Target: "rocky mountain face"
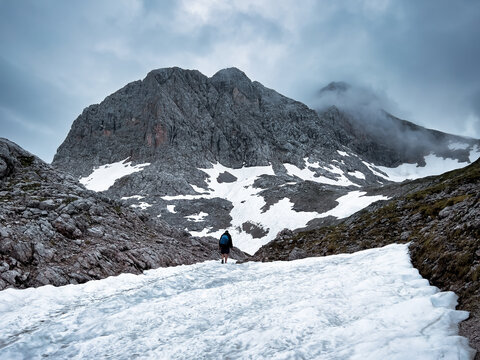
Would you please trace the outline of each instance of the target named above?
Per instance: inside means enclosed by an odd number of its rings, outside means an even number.
[[[185,232],[174,228],[159,219],[151,219],[144,214],[125,207],[121,203],[86,189],[71,176],[58,171],[10,141],[0,138],[0,290],[9,287],[21,288],[51,284],[57,286],[72,283],[80,283],[126,272],[140,273],[144,270],[157,267],[193,263],[199,261],[219,258],[216,239],[192,238]],[[243,252],[235,250],[234,257],[244,258]]]
[[[134,161],[151,162],[160,160],[166,166],[182,169],[187,166],[204,167],[217,161],[228,167],[256,166],[288,162],[301,165],[305,156],[321,156],[334,153],[337,147],[321,120],[315,112],[303,104],[287,98],[247,78],[246,74],[235,68],[222,70],[209,78],[196,71],[172,68],[151,71],[144,80],[131,83],[105,99],[101,104],[88,107],[75,121],[66,140],[59,148],[53,162],[55,166],[68,169],[75,175],[88,175],[93,167],[125,159],[129,157]],[[171,193],[173,189],[166,184],[165,191]]]
[[[245,251],[252,253],[286,227],[297,228],[323,223],[345,215],[336,210],[339,198],[352,196],[352,191],[367,204],[382,197],[382,190],[376,190],[376,199],[368,191],[357,192],[366,187],[376,187],[391,182],[387,174],[364,159],[379,160],[380,164],[396,164],[404,160],[417,160],[420,155],[402,156],[404,148],[386,149],[386,145],[377,145],[376,138],[359,137],[359,130],[350,128],[342,113],[334,109],[320,115],[300,102],[288,98],[250,79],[237,68],[223,69],[210,78],[197,71],[169,68],[151,71],[143,80],[130,83],[98,104],[89,107],[75,120],[67,137],[55,155],[53,166],[80,178],[87,187],[136,207],[175,226],[186,229],[193,234],[217,236],[228,227]],[[95,187],[93,183],[117,165],[137,169],[126,176],[114,178],[108,186]],[[273,212],[282,212],[290,221],[283,224]],[[464,143],[468,153],[474,145]]]
[[[480,352],[480,192],[480,159],[470,166],[435,177],[426,178],[388,187],[396,187],[397,196],[390,200],[376,203],[333,226],[321,227],[314,230],[294,232],[286,229],[273,241],[264,246],[251,258],[256,261],[292,260],[309,256],[321,256],[342,253],[348,253],[389,244],[410,242],[410,252],[413,265],[434,285],[445,291],[454,291],[459,297],[459,308],[470,312],[470,318],[460,324],[460,333],[468,337],[473,348]]]
[[[320,116],[337,141],[342,145],[346,146],[366,160],[379,166],[395,167],[403,163],[415,163],[421,166],[425,166],[425,156],[432,154],[444,158],[456,159],[461,162],[468,162],[470,153],[473,147],[480,148],[480,140],[461,137],[426,128],[405,120],[400,119],[383,110],[379,99],[367,89],[357,89],[344,82],[333,82],[320,90],[317,101],[330,106],[321,106],[318,110]]]
[[[425,156],[432,154],[444,158],[456,159],[460,162],[468,162],[471,149],[476,146],[480,147],[480,141],[476,139],[469,139],[422,127],[405,120],[401,120],[386,112],[380,112],[369,121],[364,122],[355,115],[347,111],[343,111],[333,105],[327,110],[320,113],[321,118],[328,124],[336,139],[343,145],[349,148],[366,160],[379,166],[395,167],[404,163],[415,163],[421,166],[425,166]],[[463,144],[456,148],[455,144]]]
[[[391,175],[411,171],[418,171],[433,162],[441,169],[448,161],[458,168],[474,161],[480,156],[480,142],[423,128],[383,112],[354,112],[336,107],[315,111],[250,79],[237,68],[224,69],[209,78],[197,71],[170,68],[151,71],[143,80],[130,83],[98,104],[89,107],[75,120],[67,137],[58,150],[51,167],[7,140],[0,140],[0,288],[76,283],[125,272],[137,273],[152,267],[173,265],[218,258],[216,238],[228,227],[235,245],[250,254],[258,261],[286,260],[348,252],[399,242],[409,242],[414,266],[435,286],[458,293],[460,307],[471,312],[471,318],[461,324],[461,330],[479,350],[479,242],[480,214],[478,188],[479,161],[466,168],[439,176],[398,183],[408,177]],[[348,85],[332,86],[325,91],[348,91]],[[234,258],[246,258],[242,252],[235,251]]]
[[[213,186],[250,187],[267,199],[257,210],[288,196],[297,208],[326,208],[327,201],[305,204],[289,195],[304,191],[324,193],[331,198],[334,190],[340,195],[346,194],[349,188],[385,180],[373,172],[356,157],[342,157],[337,151],[344,148],[335,142],[333,135],[318,114],[303,104],[283,96],[257,82],[253,82],[242,72],[235,68],[221,70],[209,79],[197,71],[170,68],[151,71],[144,80],[131,83],[108,97],[101,104],[89,106],[75,121],[65,141],[59,148],[53,162],[54,166],[77,177],[88,177],[96,168],[128,159],[133,164],[148,164],[143,170],[122,178],[104,191],[105,195],[126,201],[128,205],[143,206],[149,214],[160,217],[169,223],[198,234],[205,229],[210,229],[208,233],[215,236],[226,227],[232,227],[237,236],[262,239],[269,235],[272,239],[278,230],[258,223],[253,217],[236,221],[232,215],[235,206],[228,197],[212,193]],[[333,184],[341,177],[345,179],[344,185],[326,189],[324,184],[307,185],[285,167],[287,163],[299,170],[310,166],[312,175],[324,177]],[[255,172],[249,184],[241,184],[236,169],[262,167],[263,173]],[[210,174],[202,169],[213,169],[218,164],[222,166],[221,173]],[[239,175],[245,181],[245,174]],[[335,160],[335,168],[330,167]]]

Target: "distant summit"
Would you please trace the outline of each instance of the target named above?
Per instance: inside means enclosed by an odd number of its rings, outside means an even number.
[[[244,72],[235,67],[229,67],[231,68],[227,68],[220,70],[212,76],[212,80],[216,82],[222,82],[222,81],[234,83],[239,82],[248,81],[246,82],[251,82],[251,81]]]
[[[336,93],[344,92],[351,88],[351,87],[348,83],[341,81],[337,82],[331,82],[327,85],[321,89],[319,90],[319,94],[321,94],[329,92],[338,92]]]
[[[390,105],[386,95],[379,94],[367,87],[355,86],[341,81],[331,83],[319,90],[314,105],[321,118],[325,120],[330,131],[335,134],[335,139],[342,145],[348,147],[368,161],[382,166],[395,167],[405,163],[412,163],[425,166],[425,157],[432,155],[461,162],[471,162],[477,159],[474,155],[470,158],[471,151],[478,153],[480,141],[444,133],[436,130],[428,129],[405,120],[399,119],[384,109]]]

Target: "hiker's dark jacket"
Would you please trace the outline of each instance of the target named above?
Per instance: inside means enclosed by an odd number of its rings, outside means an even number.
[[[229,233],[225,233],[223,234],[222,233],[222,237],[224,235],[227,235],[228,239],[228,244],[226,245],[220,245],[220,239],[219,241],[219,245],[220,247],[224,246],[229,248],[233,248],[233,244],[231,235]],[[221,237],[220,238],[221,240]]]

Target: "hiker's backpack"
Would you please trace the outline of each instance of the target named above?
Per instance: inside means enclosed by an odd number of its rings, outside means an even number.
[[[223,246],[227,246],[229,242],[229,239],[227,235],[225,234],[223,234],[220,239],[220,240],[219,244]]]

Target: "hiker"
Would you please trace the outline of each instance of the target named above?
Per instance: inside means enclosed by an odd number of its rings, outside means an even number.
[[[221,263],[227,263],[228,256],[230,251],[230,248],[233,248],[233,244],[231,235],[229,233],[227,229],[222,235],[220,238],[219,242],[219,246],[222,258]]]

